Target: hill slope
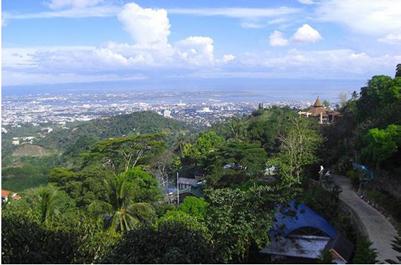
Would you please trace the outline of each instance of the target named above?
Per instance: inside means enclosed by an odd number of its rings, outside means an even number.
[[[76,145],[80,145],[80,146],[92,143],[97,140],[104,138],[121,136],[139,133],[146,133],[167,132],[172,138],[173,136],[183,132],[187,132],[193,130],[190,126],[182,122],[175,120],[166,118],[154,112],[146,111],[142,112],[137,112],[130,114],[115,116],[109,118],[92,120],[91,121],[83,122],[76,126],[68,129],[59,129],[50,134],[38,142],[41,145],[48,148],[56,149],[62,152],[72,148]]]
[[[52,154],[46,149],[41,146],[37,145],[28,144],[24,144],[17,147],[12,154],[12,156],[17,157],[29,156],[36,157],[40,157]]]

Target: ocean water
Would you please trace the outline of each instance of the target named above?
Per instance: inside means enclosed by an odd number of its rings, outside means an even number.
[[[337,102],[339,97],[340,93],[345,93],[350,96],[353,91],[359,92],[360,88],[365,85],[366,80],[284,80],[276,79],[272,80],[246,79],[202,79],[198,80],[169,80],[162,82],[158,80],[142,82],[111,82],[75,84],[45,85],[2,87],[2,98],[44,97],[42,96],[62,96],[67,95],[71,98],[76,97],[114,97],[129,98],[137,102],[156,103],[175,103],[180,101],[188,103],[211,102],[285,102],[312,101],[318,96],[331,102]]]

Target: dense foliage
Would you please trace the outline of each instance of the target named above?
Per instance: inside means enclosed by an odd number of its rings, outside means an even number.
[[[161,129],[157,118],[141,128],[137,122],[146,124],[140,114],[96,121],[80,125],[63,140],[53,138],[65,134],[59,132],[48,138],[44,138],[42,142],[65,148],[59,163],[49,169],[49,185],[21,192],[21,201],[11,201],[5,205],[2,215],[8,230],[3,232],[3,262],[80,263],[181,263],[246,262],[255,260],[253,256],[269,242],[268,232],[272,225],[276,206],[289,201],[301,193],[310,176],[306,168],[319,162],[318,153],[321,138],[319,129],[313,121],[298,115],[292,109],[275,107],[270,109],[260,109],[247,117],[230,119],[206,131],[187,137],[180,133],[184,127],[169,121],[163,121],[171,130]],[[174,183],[177,170],[182,177],[199,177],[204,183],[204,198],[187,196],[179,206],[168,204],[165,189],[169,182]],[[266,173],[271,166],[277,169],[273,172]],[[66,245],[58,245],[67,240]],[[131,128],[137,125],[135,132]]]
[[[398,65],[395,78],[388,76],[373,76],[361,90],[359,94],[355,92],[350,100],[344,103],[341,109],[342,117],[334,124],[325,128],[324,133],[325,139],[324,148],[327,152],[322,153],[323,159],[327,165],[333,165],[336,173],[347,175],[351,180],[355,189],[393,218],[400,224],[401,216],[399,208],[401,204],[400,188],[401,158],[401,86],[400,65]],[[364,165],[370,172],[352,169],[352,162]]]
[[[146,263],[156,264],[157,263],[177,264],[184,263],[216,263],[217,261],[213,246],[199,231],[191,229],[181,223],[171,222],[166,222],[156,228],[148,227],[144,227],[128,232],[122,239],[116,247],[102,262],[107,263],[131,264]]]

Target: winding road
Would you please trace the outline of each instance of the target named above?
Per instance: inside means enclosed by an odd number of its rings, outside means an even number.
[[[336,175],[332,175],[335,183],[343,189],[339,196],[342,201],[352,209],[359,218],[370,241],[372,241],[372,247],[377,250],[379,262],[384,263],[386,259],[390,259],[397,261],[397,256],[401,255],[393,250],[391,245],[395,235],[397,234],[396,230],[386,217],[359,197],[352,189],[351,183],[349,179],[343,176]]]

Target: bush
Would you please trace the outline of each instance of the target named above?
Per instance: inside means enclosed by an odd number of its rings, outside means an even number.
[[[353,170],[348,170],[346,173],[346,174],[349,179],[350,177],[351,183],[354,189],[357,189],[359,186],[361,177],[361,173],[359,171]]]
[[[2,221],[2,263],[72,263],[76,247],[77,248],[75,235],[56,230],[52,231],[46,229],[37,222],[27,216],[24,216],[15,214],[11,215],[3,216]]]
[[[321,187],[317,186],[311,188],[303,193],[300,199],[302,201],[314,210],[329,219],[334,219],[338,215],[339,201],[338,194],[334,192],[329,192]]]
[[[217,259],[212,246],[199,231],[192,230],[183,224],[172,222],[162,223],[158,228],[146,227],[142,227],[136,230],[132,230],[125,234],[123,238],[120,242],[103,261],[103,263],[193,263],[216,263]]]
[[[357,240],[356,249],[354,254],[353,261],[352,263],[357,264],[374,264],[378,262],[377,258],[377,254],[376,250],[371,247],[372,243],[367,239],[361,236],[357,238]]]
[[[22,208],[12,207],[7,207],[3,210],[2,221],[2,263],[92,263],[97,262],[104,257],[105,253],[109,253],[111,249],[119,238],[117,234],[102,231],[100,224],[94,220],[85,216],[81,213],[73,213],[69,212],[46,223],[40,223],[39,217],[35,212],[28,209],[22,212]]]

